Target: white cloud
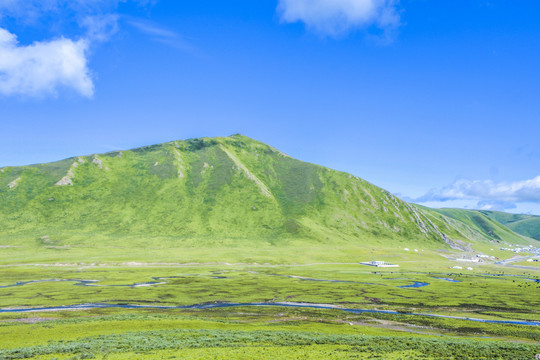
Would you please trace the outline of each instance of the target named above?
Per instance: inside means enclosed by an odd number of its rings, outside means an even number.
[[[517,208],[516,204],[511,202],[492,200],[488,200],[486,201],[482,200],[482,201],[477,202],[476,207],[477,209],[482,210],[499,211],[503,211],[512,210]]]
[[[330,35],[337,35],[348,31],[355,28],[375,26],[384,32],[387,37],[394,30],[400,26],[400,15],[397,9],[397,4],[398,0],[279,0],[278,11],[280,13],[282,21],[290,23],[299,22],[305,23],[308,28],[318,33]]]
[[[60,88],[70,88],[87,97],[91,97],[94,92],[94,86],[88,70],[88,55],[90,46],[109,40],[113,34],[117,32],[119,16],[117,12],[119,3],[132,2],[141,5],[151,5],[157,0],[0,0],[0,95],[21,95],[40,96],[57,93]],[[56,37],[52,40],[37,41],[28,45],[19,44],[15,35],[6,30],[7,19],[17,23],[22,23],[26,27],[34,27],[45,37],[50,34]],[[57,33],[70,35],[57,38]],[[71,40],[67,37],[78,39]]]
[[[497,183],[490,180],[471,180],[461,179],[448,186],[438,189],[431,190],[425,195],[415,200],[420,202],[437,201],[444,201],[464,199],[469,200],[479,200],[481,204],[490,204],[504,202],[523,202],[540,203],[540,175],[532,179],[513,182],[505,182]]]
[[[87,56],[88,44],[86,40],[75,41],[63,38],[50,41],[38,42],[25,46],[18,43],[16,36],[4,29],[0,28],[0,93],[4,95],[24,95],[39,96],[56,93],[59,88],[72,88],[83,96],[92,97],[94,90],[93,83],[89,75]]]

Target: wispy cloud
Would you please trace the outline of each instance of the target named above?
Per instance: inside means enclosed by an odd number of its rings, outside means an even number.
[[[382,31],[382,37],[388,39],[392,36],[393,32],[401,25],[400,13],[397,7],[398,0],[279,0],[278,8],[282,21],[287,23],[302,22],[311,30],[320,34],[334,36],[342,34],[354,29],[362,28],[375,27]]]
[[[56,93],[59,88],[71,88],[86,97],[92,97],[94,88],[88,69],[86,56],[88,45],[85,40],[74,41],[62,38],[46,42],[38,42],[25,46],[19,44],[15,35],[0,27],[0,94],[7,95],[22,95],[41,96]]]
[[[161,43],[168,46],[188,53],[194,55],[199,55],[197,49],[183,36],[173,31],[164,28],[154,23],[145,20],[135,19],[131,19],[127,21],[129,24],[141,32],[149,36],[153,41]]]
[[[532,179],[513,182],[494,182],[490,180],[474,180],[460,179],[446,187],[431,190],[423,196],[413,200],[417,202],[434,202],[432,201],[444,202],[454,200],[479,200],[478,205],[482,207],[502,207],[509,208],[512,204],[524,202],[533,203],[540,203],[540,175]]]
[[[85,30],[84,37],[88,40],[94,42],[104,42],[109,40],[113,35],[117,33],[119,28],[118,24],[119,16],[116,14],[102,14],[89,16],[84,17],[80,22],[80,26]]]
[[[151,23],[147,21],[134,20],[130,20],[129,23],[138,29],[142,32],[155,37],[162,38],[175,39],[181,37],[177,33],[160,27],[155,24]]]
[[[54,22],[79,21],[88,16],[92,16],[115,13],[119,4],[128,1],[132,1],[140,3],[146,3],[149,1],[137,0],[23,0],[0,0],[0,12],[3,17],[9,17],[28,24],[39,22],[46,18]]]

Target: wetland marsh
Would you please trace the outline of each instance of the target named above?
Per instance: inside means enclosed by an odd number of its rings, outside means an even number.
[[[244,357],[271,358],[272,352],[289,359],[308,355],[332,359],[349,358],[370,358],[404,359],[424,356],[429,359],[515,358],[540,352],[540,285],[534,281],[538,275],[530,271],[502,270],[498,267],[485,267],[479,272],[458,272],[433,264],[437,271],[416,271],[412,269],[371,269],[355,263],[270,265],[258,264],[140,264],[128,266],[112,264],[46,266],[26,265],[0,267],[0,359],[34,358],[45,359],[105,358],[124,359],[130,354],[136,359],[169,358]],[[29,335],[24,340],[17,338],[23,333]]]

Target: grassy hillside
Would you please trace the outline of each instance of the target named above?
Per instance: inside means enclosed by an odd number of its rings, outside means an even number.
[[[529,240],[511,230],[497,221],[488,216],[481,211],[458,209],[434,209],[430,211],[437,212],[458,221],[462,224],[468,226],[473,232],[469,237],[474,239],[477,241],[503,242],[520,243],[528,243]]]
[[[45,248],[68,249],[73,245],[129,247],[131,239],[140,239],[138,247],[149,245],[203,247],[210,244],[215,245],[241,244],[248,247],[284,245],[300,242],[314,244],[352,244],[362,246],[392,246],[417,243],[428,248],[448,247],[472,241],[489,241],[493,240],[520,241],[520,237],[482,214],[476,214],[466,219],[446,211],[436,212],[406,203],[386,191],[352,175],[296,160],[267,145],[241,135],[234,135],[229,137],[192,139],[149,146],[131,150],[75,157],[52,163],[18,167],[7,167],[0,170],[0,226],[3,230],[0,240],[4,246],[25,244]]]
[[[495,220],[509,228],[515,232],[519,234],[533,238],[540,241],[540,216],[529,215],[519,214],[510,214],[502,212],[492,211],[480,211],[480,212],[494,220]]]

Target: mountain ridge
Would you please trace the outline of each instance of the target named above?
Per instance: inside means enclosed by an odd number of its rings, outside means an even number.
[[[0,225],[7,234],[22,234],[34,238],[43,233],[55,233],[68,240],[73,233],[146,236],[168,236],[182,241],[188,239],[209,239],[219,242],[223,239],[266,242],[274,245],[294,241],[307,241],[311,243],[352,243],[357,244],[421,242],[430,248],[444,246],[466,250],[474,241],[489,242],[494,240],[474,227],[433,210],[408,203],[386,191],[356,176],[294,159],[271,146],[238,134],[227,137],[187,139],[140,147],[135,149],[72,157],[56,162],[17,167],[3,167],[0,172]],[[527,239],[509,232],[505,236],[513,242]]]
[[[487,211],[481,210],[480,212],[504,225],[509,228],[515,232],[528,237],[538,240],[540,240],[540,216],[536,215],[518,214],[511,214],[502,212],[494,211]]]

